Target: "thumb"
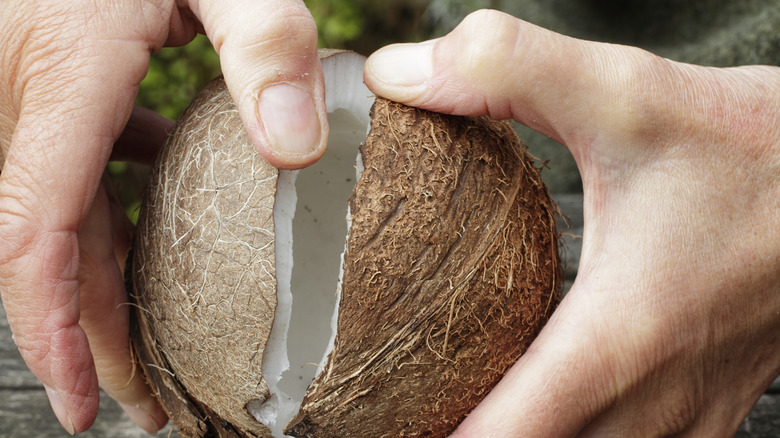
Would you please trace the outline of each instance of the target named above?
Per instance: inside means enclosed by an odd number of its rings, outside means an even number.
[[[328,124],[324,96],[324,83],[317,51],[317,35],[315,22],[302,0],[235,0],[227,8],[222,0],[195,0],[190,2],[190,8],[200,21],[219,55],[227,85],[250,137],[263,157],[274,166],[282,168],[300,168],[313,163],[324,153],[327,143]]]
[[[497,11],[483,10],[468,15],[460,25],[445,37],[417,44],[396,44],[381,49],[369,57],[364,74],[365,82],[372,91],[389,99],[438,112],[469,116],[488,115],[496,119],[513,119],[571,147],[568,141],[582,135],[582,127],[593,124],[595,117],[615,123],[615,116],[621,114],[623,102],[623,87],[632,84],[631,75],[616,75],[612,72],[629,71],[643,60],[652,58],[651,54],[635,48],[584,41],[558,34]],[[595,99],[603,105],[582,105]]]

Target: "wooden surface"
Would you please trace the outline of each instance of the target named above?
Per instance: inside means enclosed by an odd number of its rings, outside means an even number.
[[[27,369],[12,341],[10,330],[6,321],[4,309],[0,305],[0,438],[64,437],[68,436],[58,423],[48,404],[48,400],[42,387]],[[776,382],[758,402],[736,435],[739,438],[780,438],[780,381]],[[100,411],[93,427],[81,436],[99,438],[108,437],[129,438],[150,436],[134,425],[115,403],[103,394],[101,400]],[[566,250],[566,279],[569,287],[574,278],[579,260],[582,229],[582,198],[578,195],[563,195],[556,197],[561,209],[569,218],[569,229],[564,238]],[[159,437],[179,437],[169,427],[158,433]]]

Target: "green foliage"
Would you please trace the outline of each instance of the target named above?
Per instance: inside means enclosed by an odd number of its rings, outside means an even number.
[[[360,5],[366,1],[346,0],[306,0],[306,4],[317,24],[319,41],[319,47],[336,48],[344,48],[346,44],[361,35],[364,29],[365,23]]]
[[[318,25],[319,47],[350,49],[366,55],[389,43],[418,41],[430,37],[428,9],[432,0],[304,0]]]
[[[202,88],[212,79],[220,74],[219,58],[207,38],[200,35],[187,45],[180,47],[163,48],[159,53],[152,55],[148,73],[141,83],[136,103],[140,105],[151,109],[168,118],[176,119],[186,107],[197,92]]]
[[[133,224],[137,222],[140,205],[141,194],[150,170],[147,166],[135,163],[121,162],[108,162],[106,170],[113,187],[115,195],[124,208],[126,214]]]

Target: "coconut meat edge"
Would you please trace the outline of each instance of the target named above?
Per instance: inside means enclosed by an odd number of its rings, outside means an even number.
[[[328,149],[321,160],[308,168],[297,171],[280,170],[274,212],[276,245],[277,305],[271,333],[263,356],[262,373],[272,393],[268,400],[253,400],[246,405],[250,414],[270,428],[275,437],[285,437],[283,429],[298,411],[306,389],[316,375],[324,368],[335,341],[346,240],[351,223],[347,200],[362,172],[363,163],[357,148],[366,138],[370,123],[369,112],[375,98],[363,83],[364,56],[350,52],[341,52],[322,58],[330,130]]]

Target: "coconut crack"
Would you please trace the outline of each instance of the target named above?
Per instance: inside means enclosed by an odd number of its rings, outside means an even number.
[[[284,437],[283,429],[298,411],[308,386],[325,364],[334,344],[343,269],[343,255],[350,224],[347,203],[363,168],[357,147],[365,140],[369,123],[368,114],[374,97],[362,83],[363,57],[349,53],[341,53],[336,56],[327,56],[322,60],[326,83],[326,101],[330,131],[327,152],[316,164],[299,171],[280,171],[274,210],[276,245],[277,304],[274,321],[263,359],[262,372],[271,392],[267,400],[254,400],[247,404],[247,409],[253,416],[271,429],[275,437]]]
[[[154,166],[140,214],[128,283],[134,303],[130,326],[135,354],[156,396],[183,437],[228,436],[269,438],[296,437],[447,437],[524,352],[555,308],[561,273],[557,252],[556,210],[534,163],[507,122],[430,113],[373,97],[362,83],[363,57],[344,52],[322,59],[331,131],[328,151],[318,164],[298,172],[279,171],[260,158],[247,136],[223,80],[216,80],[200,93],[178,122]]]

